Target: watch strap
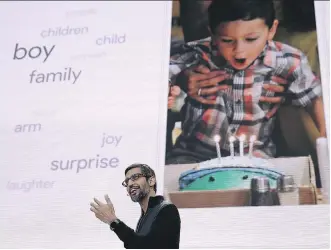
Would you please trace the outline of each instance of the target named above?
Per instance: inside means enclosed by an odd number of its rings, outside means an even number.
[[[110,228],[113,232],[116,228],[116,227],[120,222],[120,220],[118,219],[116,219],[109,224],[110,226]]]

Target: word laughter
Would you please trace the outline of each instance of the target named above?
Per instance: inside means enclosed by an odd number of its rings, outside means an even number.
[[[17,191],[30,192],[30,191],[38,189],[38,190],[51,189],[54,187],[54,181],[35,180],[30,180],[32,181],[8,181],[7,185],[7,189],[13,191]]]
[[[38,83],[59,82],[63,82],[73,84],[75,84],[79,77],[80,77],[82,70],[76,71],[69,67],[70,68],[64,68],[64,70],[63,71],[55,72],[46,72],[48,73],[42,72],[37,72],[37,70],[33,70],[29,76],[30,76],[30,83]]]

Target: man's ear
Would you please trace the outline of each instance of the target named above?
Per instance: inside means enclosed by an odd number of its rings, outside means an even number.
[[[155,176],[153,176],[149,178],[148,182],[150,187],[154,186],[156,182],[156,180]]]
[[[274,40],[273,39],[277,31],[278,26],[279,22],[278,20],[274,20],[273,24],[269,31],[268,37],[268,41]]]

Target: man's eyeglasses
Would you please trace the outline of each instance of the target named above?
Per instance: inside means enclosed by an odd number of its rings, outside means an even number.
[[[147,176],[141,173],[135,173],[137,174],[133,174],[132,176],[126,178],[122,183],[123,186],[125,187],[129,186],[128,185],[129,180],[134,181],[135,181],[142,177],[147,177]]]

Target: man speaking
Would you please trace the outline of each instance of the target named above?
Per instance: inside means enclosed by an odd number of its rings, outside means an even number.
[[[156,196],[157,186],[155,173],[148,165],[142,164],[131,164],[125,171],[125,179],[122,184],[126,189],[133,202],[139,202],[141,209],[141,216],[139,220],[135,231],[129,227],[123,222],[116,217],[114,208],[108,196],[105,196],[106,204],[101,202],[95,198],[91,205],[90,209],[99,220],[109,225],[111,230],[114,231],[127,249],[145,249],[149,248],[158,249],[179,249],[180,233],[181,222],[177,207],[173,204],[165,200],[163,196]]]

